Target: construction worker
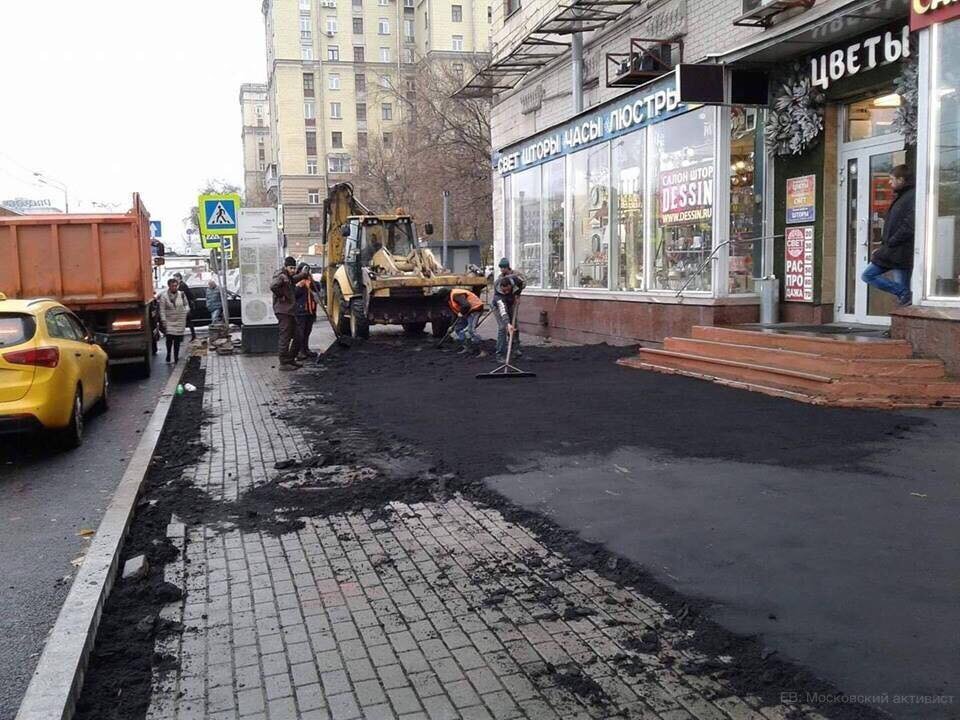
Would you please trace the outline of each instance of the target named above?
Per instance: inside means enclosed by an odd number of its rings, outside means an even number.
[[[453,330],[454,337],[462,344],[461,354],[465,354],[478,347],[480,342],[476,332],[476,327],[484,309],[484,305],[481,299],[474,293],[466,289],[454,288],[448,296],[448,304],[456,318]],[[487,354],[481,350],[479,356],[483,357]]]
[[[319,292],[313,279],[309,265],[302,262],[298,269],[299,274],[304,274],[308,276],[295,284],[295,315],[299,340],[299,353],[296,359],[301,361],[313,358],[317,355],[309,350],[309,342],[317,312]]]
[[[513,320],[515,307],[524,288],[525,283],[522,276],[514,272],[505,258],[500,262],[501,275],[497,278],[492,306],[499,327],[498,332],[496,351],[498,360],[505,361],[508,342],[508,335],[513,335],[513,357],[522,357],[522,352],[519,347],[520,336],[518,327],[514,327]]]
[[[295,294],[295,284],[307,278],[309,273],[298,272],[296,259],[288,256],[284,261],[284,265],[274,276],[270,286],[273,294],[273,308],[279,324],[279,370],[288,371],[303,367],[296,360],[300,347],[295,316],[296,301]]]

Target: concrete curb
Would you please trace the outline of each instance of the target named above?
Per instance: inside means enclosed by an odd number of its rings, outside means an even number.
[[[82,687],[85,671],[98,629],[102,611],[117,573],[121,549],[145,478],[179,382],[186,367],[186,361],[170,377],[102,520],[55,623],[16,716],[16,720],[70,720]]]

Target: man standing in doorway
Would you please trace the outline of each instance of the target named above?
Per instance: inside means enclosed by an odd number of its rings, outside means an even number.
[[[911,280],[914,248],[915,216],[915,191],[912,173],[906,165],[898,165],[891,171],[890,181],[895,197],[887,212],[884,222],[881,245],[874,253],[869,264],[862,274],[863,281],[883,291],[896,295],[899,305],[904,306],[912,304]],[[884,277],[889,272],[891,277]]]
[[[309,271],[298,273],[296,259],[288,256],[284,261],[284,265],[274,276],[271,286],[273,297],[273,310],[278,320],[279,340],[278,354],[279,358],[279,371],[289,371],[302,367],[296,360],[300,347],[295,314],[296,307],[295,288],[297,283],[309,277]]]

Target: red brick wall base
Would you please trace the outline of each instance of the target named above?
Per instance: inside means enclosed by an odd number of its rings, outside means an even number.
[[[659,343],[669,336],[689,336],[694,325],[732,325],[759,322],[759,309],[757,305],[703,305],[624,301],[601,299],[593,300],[524,296],[521,301],[519,316],[522,332],[578,343],[597,343],[604,342],[615,345],[626,345],[640,343]]]
[[[779,304],[780,314],[780,321],[786,323],[795,323],[812,325],[817,324],[827,324],[833,322],[833,305],[818,305],[810,303],[783,302]]]
[[[944,361],[948,375],[960,378],[960,309],[917,307],[909,307],[894,310],[891,315],[891,337],[906,340],[911,343],[917,356],[928,358],[937,358]]]

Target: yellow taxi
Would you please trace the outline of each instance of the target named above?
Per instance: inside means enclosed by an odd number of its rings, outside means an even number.
[[[76,447],[82,443],[85,414],[95,409],[105,410],[109,403],[109,381],[107,355],[93,340],[81,321],[61,303],[47,299],[9,299],[0,292],[0,434],[47,429],[56,431],[65,446]]]

